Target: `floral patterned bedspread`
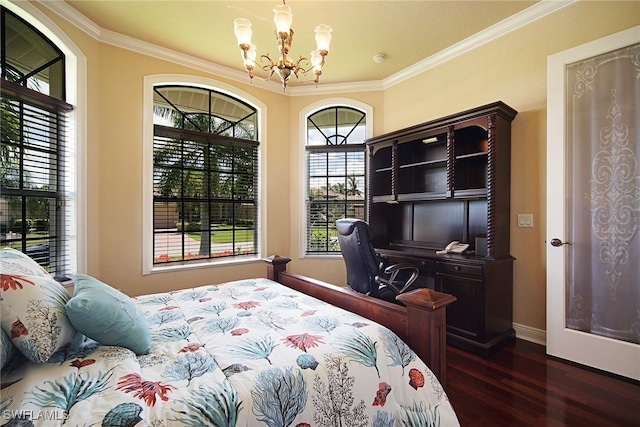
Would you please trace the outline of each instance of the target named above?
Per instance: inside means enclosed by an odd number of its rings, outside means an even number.
[[[456,426],[459,422],[441,385],[429,369],[400,339],[387,329],[364,318],[335,307],[266,279],[251,279],[134,298],[145,314],[151,331],[152,352],[139,357],[126,348],[99,345],[91,341],[82,348],[66,352],[53,363],[39,364],[23,361],[2,376],[0,424],[20,422],[12,425],[73,426],[208,426]]]

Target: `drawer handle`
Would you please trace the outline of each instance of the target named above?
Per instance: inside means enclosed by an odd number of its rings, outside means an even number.
[[[461,269],[461,267],[457,265],[455,267],[454,265],[454,269],[457,271],[460,271]]]

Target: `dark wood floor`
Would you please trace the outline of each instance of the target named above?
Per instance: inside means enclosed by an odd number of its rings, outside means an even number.
[[[445,390],[457,414],[462,427],[483,426],[497,427],[502,426],[640,426],[640,383],[608,375],[545,355],[545,347],[527,341],[516,340],[489,358],[484,358],[450,346],[447,350],[448,366]]]

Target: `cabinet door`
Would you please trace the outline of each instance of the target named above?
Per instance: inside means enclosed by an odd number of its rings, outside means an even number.
[[[484,290],[483,281],[467,277],[438,272],[436,274],[436,290],[456,296],[457,300],[447,307],[447,330],[456,335],[477,341],[482,341],[484,337]]]

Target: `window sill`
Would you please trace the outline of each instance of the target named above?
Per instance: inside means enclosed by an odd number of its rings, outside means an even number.
[[[246,264],[262,261],[262,257],[253,255],[249,256],[242,256],[233,258],[233,259],[224,261],[214,260],[202,262],[186,262],[182,263],[178,262],[165,265],[154,265],[149,268],[145,268],[142,275],[165,273],[183,271],[187,271],[195,269],[207,268],[224,267]]]
[[[330,260],[342,259],[342,254],[339,252],[335,253],[306,253],[301,256],[301,259],[332,259]]]

